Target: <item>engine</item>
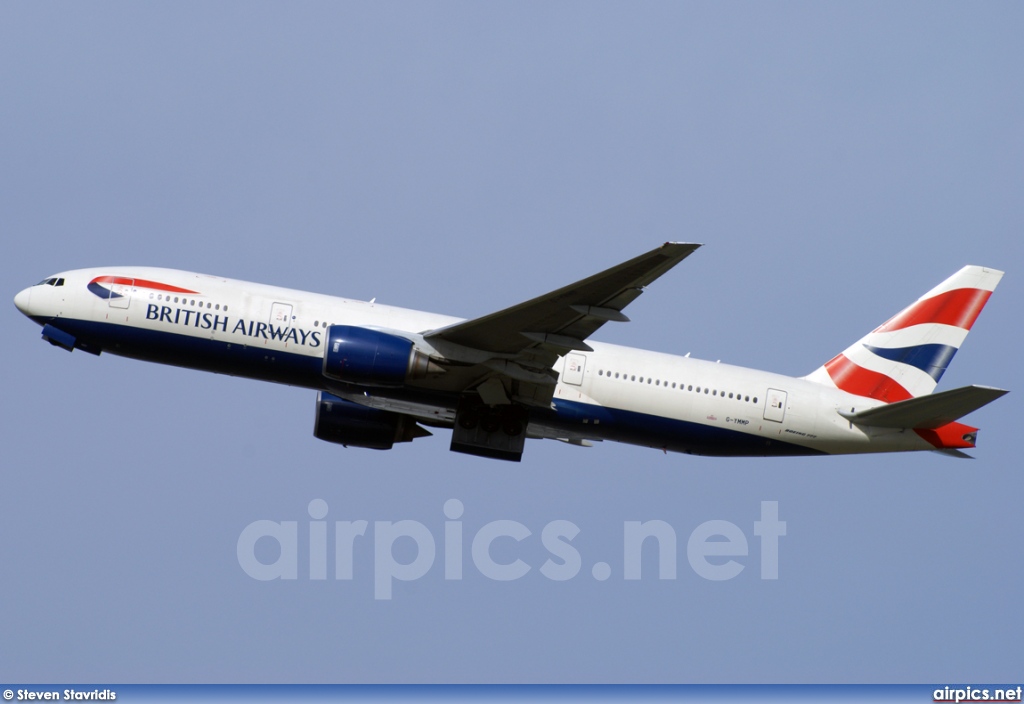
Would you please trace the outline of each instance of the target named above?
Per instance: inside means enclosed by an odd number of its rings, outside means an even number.
[[[383,450],[391,449],[395,442],[410,442],[417,437],[430,436],[430,432],[418,425],[411,416],[365,407],[321,391],[317,398],[317,405],[314,436],[319,439],[348,446]]]
[[[439,373],[445,371],[425,354],[415,348],[412,341],[399,336],[356,326],[335,325],[328,328],[323,364],[323,375],[329,378],[354,384],[372,386],[401,386],[407,381],[426,377],[428,373]]]

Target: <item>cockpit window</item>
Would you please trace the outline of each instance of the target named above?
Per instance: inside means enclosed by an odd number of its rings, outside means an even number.
[[[56,286],[63,286],[65,282],[64,278],[51,277],[39,282],[37,286],[43,285]]]

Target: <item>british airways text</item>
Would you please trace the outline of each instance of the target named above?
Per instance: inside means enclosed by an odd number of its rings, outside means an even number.
[[[207,312],[149,304],[147,308],[146,319],[177,325],[189,326],[205,330],[216,330],[271,340],[279,340],[313,348],[321,346],[320,331],[307,331],[297,327],[281,327],[262,322],[250,321],[239,318],[232,324],[230,317]]]

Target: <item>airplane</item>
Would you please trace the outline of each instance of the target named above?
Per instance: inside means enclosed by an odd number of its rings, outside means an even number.
[[[384,449],[433,434],[427,428],[452,430],[450,450],[500,460],[521,461],[526,439],[553,439],[584,447],[606,440],[683,453],[718,456],[793,456],[931,450],[962,458],[975,446],[978,430],[957,420],[1008,392],[980,384],[934,393],[937,384],[1004,273],[977,265],[963,268],[811,373],[798,378],[720,363],[597,342],[590,339],[605,323],[629,321],[623,311],[645,288],[699,248],[700,244],[669,242],[646,253],[570,285],[488,315],[468,320],[431,313],[177,270],[146,267],[104,267],[63,271],[19,292],[13,301],[21,312],[42,327],[42,338],[57,347],[98,355],[102,352],[154,362],[297,386],[317,391],[314,437],[349,447]]]

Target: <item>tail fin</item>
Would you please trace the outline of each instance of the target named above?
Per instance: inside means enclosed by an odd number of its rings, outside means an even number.
[[[1002,276],[1003,272],[978,266],[966,266],[925,294],[915,302],[806,377],[810,380],[836,387],[853,394],[891,403],[932,393]]]

